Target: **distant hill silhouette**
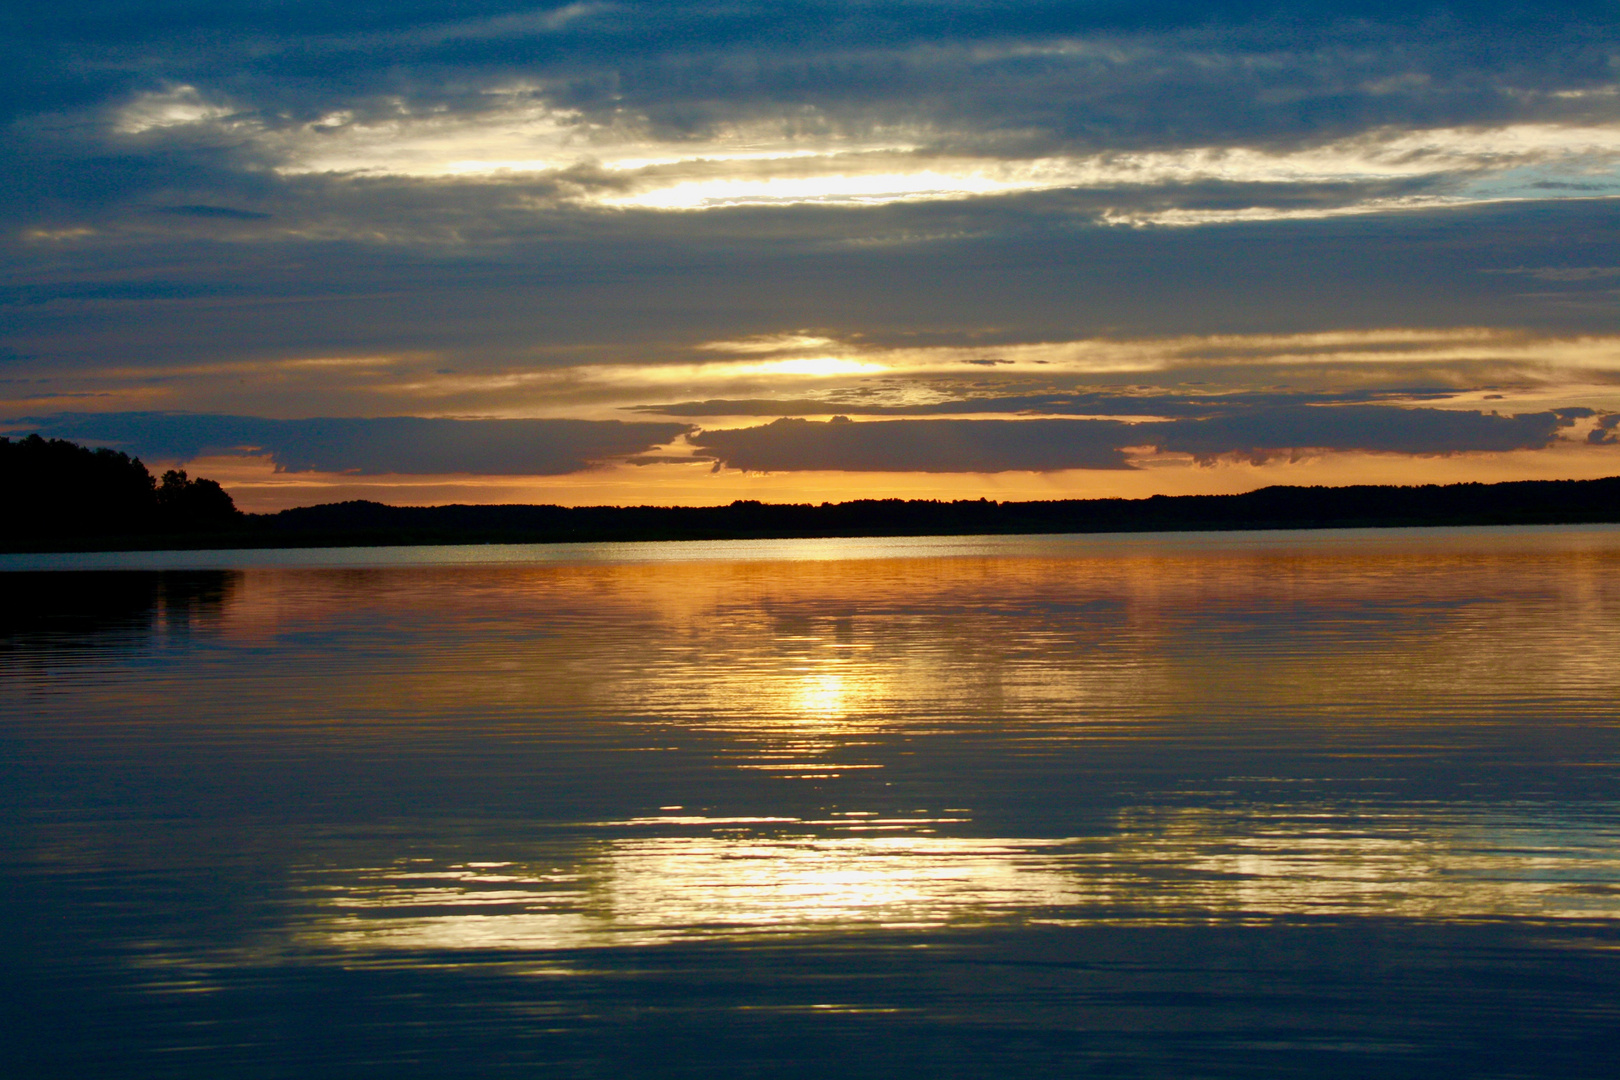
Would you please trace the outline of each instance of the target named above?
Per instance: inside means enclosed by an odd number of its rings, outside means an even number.
[[[1620,523],[1620,477],[1580,481],[1529,481],[1416,486],[1268,487],[1244,494],[997,503],[985,500],[857,500],[833,504],[766,504],[748,499],[717,507],[566,507],[551,505],[463,505],[403,508],[363,500],[296,508],[273,514],[241,514],[217,483],[170,470],[157,483],[138,460],[124,454],[31,436],[16,442],[0,438],[0,476],[19,511],[0,530],[0,545],[11,550],[85,550],[117,548],[315,546],[1045,533],[1072,533],[1473,525]]]
[[[1534,481],[1436,486],[1270,487],[1245,494],[997,503],[984,500],[858,500],[834,504],[768,504],[746,500],[719,507],[566,507],[547,505],[459,505],[435,507],[398,507],[357,500],[288,510],[261,518],[263,528],[291,543],[411,543],[516,542],[1162,531],[1620,522],[1620,477],[1586,481]]]
[[[239,526],[243,517],[229,496],[215,480],[190,478],[184,470],[169,470],[157,481],[138,458],[105,448],[92,450],[68,441],[30,436],[19,440],[0,438],[0,484],[5,492],[7,511],[0,535],[8,546],[104,538],[194,534]]]

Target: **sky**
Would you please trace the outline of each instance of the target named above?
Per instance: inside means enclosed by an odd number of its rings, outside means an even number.
[[[1620,475],[1620,5],[823,0],[524,3],[89,1],[72,5],[8,5],[0,23],[0,433],[67,437],[218,479],[251,511],[364,497],[394,503],[704,504],[888,497],[1030,499],[1243,491],[1270,484],[1420,483]]]

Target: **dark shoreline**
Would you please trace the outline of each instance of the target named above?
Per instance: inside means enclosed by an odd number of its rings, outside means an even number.
[[[1197,531],[1620,523],[1620,477],[1581,481],[1529,481],[1420,486],[1270,487],[1235,495],[1018,502],[902,500],[862,500],[833,504],[770,504],[746,501],[715,507],[566,507],[546,505],[457,505],[434,507],[399,507],[360,501],[291,509],[274,514],[242,515],[240,524],[202,531],[125,534],[7,536],[0,549],[9,553],[140,550],[480,544],[894,536]]]

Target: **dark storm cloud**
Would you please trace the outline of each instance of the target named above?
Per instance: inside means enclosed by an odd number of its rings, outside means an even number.
[[[561,420],[463,420],[405,417],[278,420],[237,416],[212,416],[148,413],[62,415],[9,425],[19,434],[32,431],[94,445],[107,445],[156,460],[187,460],[207,454],[248,452],[270,456],[280,470],[376,474],[420,474],[559,475],[583,470],[604,459],[644,452],[688,430],[686,424]]]
[[[1570,420],[1552,412],[1505,417],[1487,413],[1381,406],[1289,406],[1256,409],[1239,416],[1138,423],[1102,420],[954,420],[869,421],[781,419],[762,427],[699,432],[689,440],[727,466],[748,471],[842,470],[849,471],[995,472],[1021,470],[1116,469],[1129,467],[1125,449],[1145,446],[1161,452],[1186,453],[1203,462],[1230,455],[1257,461],[1300,451],[1360,451],[1426,455],[1545,448]]]

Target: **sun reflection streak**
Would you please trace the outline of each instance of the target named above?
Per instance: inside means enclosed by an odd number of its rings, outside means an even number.
[[[1072,894],[1072,881],[1038,854],[1053,842],[947,838],[918,832],[918,818],[895,823],[912,831],[874,835],[725,835],[630,838],[611,841],[588,852],[576,873],[474,870],[469,863],[438,872],[404,866],[362,873],[348,887],[320,895],[322,908],[307,936],[324,945],[368,949],[564,949],[655,944],[696,938],[802,934],[859,928],[909,929],[1002,921],[1015,911],[1063,904]],[[881,827],[884,822],[860,818],[848,826],[859,831]]]
[[[1431,822],[1421,808],[1359,820],[1341,808],[1301,814],[1299,808],[1255,807],[1243,812],[1157,809],[1125,812],[1109,834],[1061,839],[960,837],[939,834],[965,819],[861,816],[775,824],[746,818],[706,819],[692,815],[601,824],[603,828],[646,828],[654,822],[710,825],[709,834],[627,836],[589,844],[562,867],[466,862],[443,867],[405,864],[332,874],[308,891],[317,906],[302,935],[313,946],[366,951],[498,949],[547,951],[721,939],[1030,923],[1098,922],[1161,925],[1308,916],[1377,916],[1458,922],[1501,919],[1620,919],[1620,850],[1613,808],[1593,819],[1485,816]]]
[[[794,710],[807,718],[826,720],[842,718],[847,712],[844,678],[840,674],[824,671],[808,673],[804,676],[793,697]]]

